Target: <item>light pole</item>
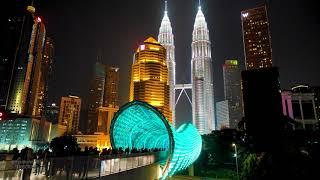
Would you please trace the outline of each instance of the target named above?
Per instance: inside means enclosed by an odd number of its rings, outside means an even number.
[[[237,179],[239,180],[239,172],[238,165],[237,152],[237,146],[234,142],[232,145],[234,147],[235,151],[234,158],[235,156],[236,162],[237,175]]]

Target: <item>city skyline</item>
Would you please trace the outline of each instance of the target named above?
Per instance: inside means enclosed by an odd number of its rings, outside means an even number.
[[[133,3],[129,2],[124,6],[116,2],[105,2],[97,1],[91,5],[96,9],[95,13],[89,14],[82,2],[68,2],[58,10],[54,9],[60,3],[48,2],[44,3],[39,10],[43,11],[44,21],[48,22],[49,34],[54,34],[53,38],[57,47],[53,91],[50,95],[50,101],[59,101],[59,97],[65,94],[74,94],[85,97],[88,90],[86,82],[91,72],[88,68],[93,64],[99,48],[103,48],[104,63],[118,65],[124,70],[120,74],[120,104],[126,103],[128,95],[126,89],[129,89],[129,69],[135,47],[143,41],[148,35],[157,36],[164,9],[164,1],[158,1]],[[316,54],[308,53],[308,48],[317,53],[316,41],[320,38],[316,33],[317,16],[312,14],[313,9],[302,3],[310,16],[297,14],[299,2],[293,0],[286,10],[280,12],[277,7],[288,3],[272,1],[270,2],[271,30],[274,64],[279,67],[282,88],[288,88],[291,84],[304,83],[316,85],[320,84],[319,80],[314,78],[318,74],[316,68],[318,62],[311,60],[316,58]],[[213,55],[215,60],[213,66],[214,71],[215,93],[217,101],[223,100],[223,82],[221,65],[225,59],[237,58],[242,68],[244,67],[244,58],[241,31],[241,10],[262,5],[262,1],[244,1],[235,2],[227,1],[222,2],[216,1],[202,1],[202,7],[207,19],[209,30],[211,34],[210,40],[214,42]],[[168,11],[175,37],[176,55],[176,71],[177,83],[190,83],[190,63],[191,51],[190,43],[194,17],[196,13],[198,1],[185,1],[173,0],[168,2]],[[73,67],[77,70],[71,73],[64,71],[76,61],[80,63]],[[71,77],[79,76],[78,72],[86,76],[80,81],[70,81]],[[302,42],[302,38],[308,42],[304,47],[298,43],[287,43],[291,42]],[[82,28],[83,22],[90,22],[93,26]],[[307,66],[308,70],[297,71],[301,65]],[[73,22],[64,26],[59,23],[67,21]],[[68,12],[68,9],[71,5],[77,7]],[[136,15],[133,21],[130,15],[134,13]],[[176,111],[185,112],[179,106]],[[145,11],[141,4],[149,7]],[[307,24],[315,28],[304,28]],[[71,31],[63,32],[64,27]],[[86,38],[87,32],[92,35]],[[53,16],[58,12],[61,16]],[[82,43],[78,43],[77,39],[81,39]],[[301,51],[294,51],[290,49],[298,49]],[[78,15],[77,19],[72,13]],[[192,115],[187,113],[187,118]],[[107,9],[99,8],[100,7],[107,7]],[[283,35],[284,31],[289,32]],[[186,4],[181,7],[181,3]],[[130,26],[130,31],[126,29]],[[106,43],[107,38],[110,43]],[[116,16],[115,13],[122,16]],[[65,37],[68,41],[66,44]]]
[[[298,0],[284,1],[264,0],[164,0],[114,1],[97,0],[89,2],[69,0],[65,1],[15,0],[6,3],[7,12],[2,16],[1,21],[0,78],[0,164],[4,164],[0,177],[18,179],[142,179],[188,179],[201,178],[228,179],[311,179],[318,176],[317,170],[320,160],[320,75],[318,58],[320,35],[320,14],[315,3]]]

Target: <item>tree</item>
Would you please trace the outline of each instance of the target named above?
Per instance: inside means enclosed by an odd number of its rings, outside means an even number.
[[[246,158],[242,164],[242,166],[241,179],[246,180],[252,180],[256,178],[256,172],[258,165],[258,159],[256,155],[256,154],[251,153],[253,154],[248,154]]]
[[[68,136],[63,136],[57,137],[53,139],[52,140],[50,144],[50,149],[53,151],[54,155],[59,156],[68,156],[73,154],[77,152],[79,146],[76,138],[70,135],[66,135]]]

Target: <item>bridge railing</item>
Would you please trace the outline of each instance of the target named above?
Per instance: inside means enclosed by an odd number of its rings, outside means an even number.
[[[0,179],[11,178],[15,178],[19,179],[23,177],[30,177],[31,179],[41,177],[45,179],[84,179],[82,178],[90,179],[97,178],[121,172],[164,161],[167,156],[167,151],[162,151],[160,152],[137,153],[131,154],[121,154],[101,156],[81,156],[59,157],[52,158],[48,159],[44,159],[39,161],[35,160],[31,161],[0,161]]]

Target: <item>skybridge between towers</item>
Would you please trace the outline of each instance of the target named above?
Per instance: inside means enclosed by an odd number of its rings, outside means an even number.
[[[190,103],[190,104],[192,108],[192,103],[191,99],[188,94],[187,91],[188,90],[192,90],[192,84],[176,84],[174,90],[179,93],[178,97],[175,102],[175,107],[174,107],[175,109],[180,99],[182,94],[184,93],[185,94],[187,98],[189,103]]]

